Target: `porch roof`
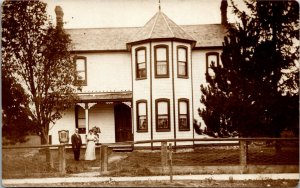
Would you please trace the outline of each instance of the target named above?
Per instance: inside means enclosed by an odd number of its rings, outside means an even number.
[[[79,93],[77,94],[80,102],[89,102],[106,101],[131,101],[132,99],[132,92],[130,91],[126,91],[128,92],[109,92],[91,93]]]

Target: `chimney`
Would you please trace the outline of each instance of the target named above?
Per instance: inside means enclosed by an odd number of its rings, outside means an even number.
[[[60,6],[56,6],[55,8],[56,18],[56,27],[58,28],[62,28],[63,26],[63,16],[64,14],[62,8]]]
[[[221,24],[224,25],[228,24],[227,15],[227,9],[228,5],[227,0],[221,0],[221,8],[220,6],[221,14]]]

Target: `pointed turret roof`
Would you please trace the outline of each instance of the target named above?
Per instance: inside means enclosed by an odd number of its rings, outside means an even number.
[[[138,42],[140,42],[151,39],[174,39],[183,40],[195,44],[196,41],[186,32],[169,18],[161,11],[159,10],[142,28],[141,27],[130,40],[128,44],[132,44]]]

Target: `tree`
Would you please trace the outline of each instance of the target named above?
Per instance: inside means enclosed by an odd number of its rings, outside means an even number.
[[[28,116],[29,111],[27,110],[26,106],[28,106],[28,101],[24,93],[24,91],[20,84],[16,84],[12,78],[9,75],[5,69],[2,69],[2,96],[5,100],[2,101],[2,136],[6,139],[6,143],[4,140],[3,144],[11,143],[13,144],[19,142],[25,142],[25,136],[30,133],[34,131],[34,127],[31,121]]]
[[[298,106],[293,103],[299,95],[299,69],[297,63],[299,56],[299,7],[296,1],[261,1],[247,0],[245,2],[249,12],[248,14],[244,11],[240,11],[232,1],[234,13],[241,21],[238,23],[228,25],[228,34],[225,38],[223,45],[223,51],[221,55],[222,65],[211,65],[215,75],[206,75],[208,86],[201,85],[202,96],[201,101],[206,107],[199,110],[199,115],[202,117],[208,128],[216,132],[222,129],[228,130],[230,132],[237,130],[241,136],[280,136],[281,131],[288,126],[298,127]],[[286,114],[287,111],[292,113]]]
[[[40,1],[34,0],[20,1],[6,0],[3,2],[2,31],[2,64],[3,70],[7,71],[12,79],[18,87],[22,86],[24,100],[26,99],[26,106],[22,106],[30,112],[28,115],[34,126],[41,134],[41,138],[42,144],[49,144],[48,136],[50,125],[62,117],[62,112],[71,106],[76,98],[74,94],[76,89],[73,85],[75,77],[75,67],[70,55],[71,42],[70,38],[65,32],[62,27],[53,27],[46,14],[46,4]],[[17,111],[12,111],[8,113],[17,113]]]

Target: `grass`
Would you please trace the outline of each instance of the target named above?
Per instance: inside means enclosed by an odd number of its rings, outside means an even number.
[[[53,177],[62,176],[58,170],[58,155],[57,150],[53,150],[52,154],[54,161],[54,168],[49,167],[46,163],[45,151],[37,149],[5,149],[2,153],[2,175],[5,179],[9,178],[44,177]],[[108,170],[110,176],[140,176],[161,175],[159,174],[152,174],[149,169],[151,167],[157,167],[161,165],[161,155],[160,151],[143,151],[135,150],[132,152],[113,152],[109,151],[109,160]],[[193,151],[177,151],[173,153],[173,166],[190,166],[213,165],[239,165],[239,148],[235,146],[230,147],[205,147],[197,148]],[[281,153],[279,155],[275,153],[274,149],[267,147],[249,147],[249,164],[299,164],[299,148],[283,148]],[[97,147],[95,161],[85,161],[84,158],[85,149],[81,150],[80,161],[75,161],[72,150],[70,149],[66,149],[66,175],[91,171],[99,171],[99,169],[92,169],[92,167],[100,167],[100,151]],[[116,160],[110,160],[114,158]]]

